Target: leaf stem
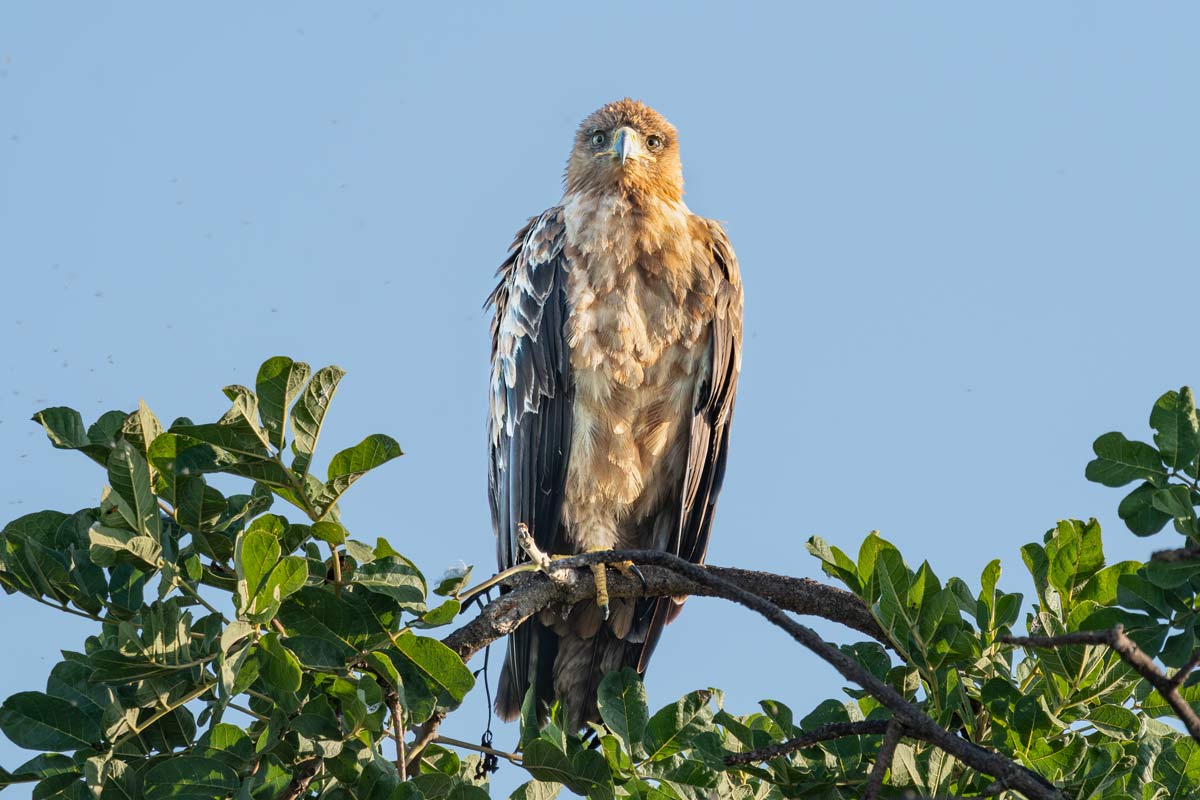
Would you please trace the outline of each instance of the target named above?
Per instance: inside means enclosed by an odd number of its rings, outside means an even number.
[[[340,597],[342,585],[342,572],[339,553],[336,545],[332,544],[329,545],[332,558],[332,567],[334,575],[334,591],[336,596]]]
[[[531,561],[522,563],[494,575],[469,589],[457,593],[456,597],[462,604],[463,608],[467,607],[474,598],[501,582],[515,575],[527,572],[533,572],[539,569],[537,565]]]
[[[114,742],[111,749],[115,751],[123,744],[131,738],[141,734],[156,722],[165,716],[199,697],[212,689],[218,684],[215,680],[211,682],[203,684],[174,703],[168,705],[153,715],[140,725],[134,724],[130,725],[130,731]]]
[[[212,613],[217,614],[224,624],[228,625],[229,621],[222,613],[201,596],[197,590],[189,584],[186,580],[182,580],[176,575],[173,580],[174,585],[182,590],[191,596]]]

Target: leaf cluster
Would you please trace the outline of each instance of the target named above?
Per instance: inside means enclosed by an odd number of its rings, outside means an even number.
[[[0,786],[31,782],[37,798],[276,798],[288,792],[297,774],[312,773],[311,790],[331,799],[403,797],[395,761],[386,754],[393,714],[404,728],[460,703],[475,681],[458,656],[424,631],[450,623],[460,608],[456,598],[430,596],[424,574],[384,539],[359,540],[342,524],[339,505],[346,491],[365,474],[402,454],[394,439],[378,433],[331,456],[324,480],[311,470],[318,440],[343,371],[276,357],[261,365],[255,387],[227,386],[231,408],[216,422],[198,424],[181,417],[165,428],[144,403],[131,413],[110,410],[87,428],[72,408],[49,408],[35,415],[55,447],[82,452],[105,470],[107,483],[97,505],[71,514],[45,510],[13,520],[0,532],[0,587],[97,622],[99,631],[52,668],[44,691],[19,691],[0,705],[0,728],[14,743],[44,753],[12,770],[0,771]],[[250,480],[248,493],[225,495],[209,482],[217,474]],[[444,769],[458,757],[431,751],[428,763]],[[292,507],[286,514],[273,511],[279,501]],[[439,589],[447,596],[457,583]]]

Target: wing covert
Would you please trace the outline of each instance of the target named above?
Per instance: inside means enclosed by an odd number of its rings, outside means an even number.
[[[567,311],[565,292],[566,261],[563,251],[565,228],[559,207],[532,218],[516,237],[509,256],[499,270],[500,282],[486,303],[496,308],[492,324],[491,405],[488,424],[490,457],[489,496],[497,545],[498,566],[502,571],[525,559],[515,539],[519,522],[528,525],[539,546],[548,552],[559,552],[561,510],[571,436],[572,385],[570,380],[569,353],[563,328]]]

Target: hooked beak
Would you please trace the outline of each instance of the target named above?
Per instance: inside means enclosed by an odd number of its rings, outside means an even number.
[[[629,159],[642,157],[645,153],[638,133],[630,127],[622,127],[615,132],[611,153],[620,160],[623,167]]]

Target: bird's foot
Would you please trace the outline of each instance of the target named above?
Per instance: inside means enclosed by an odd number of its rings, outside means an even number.
[[[529,557],[531,562],[555,582],[562,582],[563,576],[554,563],[567,558],[574,554],[549,554],[541,550],[537,545],[527,526],[523,523],[519,523],[517,536],[519,545]]]
[[[610,615],[610,598],[608,592],[608,588],[606,568],[609,564],[601,563],[589,565],[594,577],[596,588],[596,601],[602,612],[606,621]],[[626,560],[610,563],[613,567],[627,577],[636,577],[642,584],[644,588],[648,588],[648,583],[639,568],[630,561]],[[593,548],[586,552],[603,552],[609,548]]]

